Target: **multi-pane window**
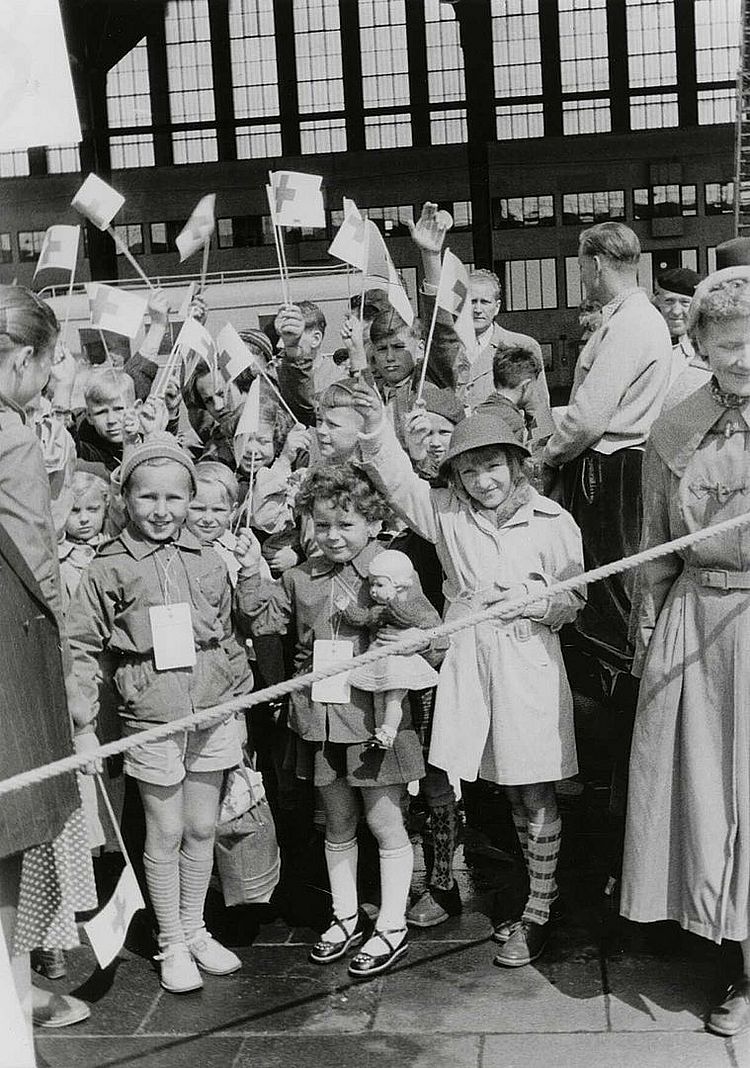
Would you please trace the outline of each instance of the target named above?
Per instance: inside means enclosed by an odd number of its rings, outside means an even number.
[[[347,151],[345,118],[330,118],[300,122],[301,150],[303,154],[310,154]]]
[[[359,0],[360,36],[363,82],[363,97],[365,109],[384,107],[405,107],[409,105],[408,55],[407,46],[405,0]]]
[[[659,93],[661,94],[637,95],[631,96],[630,107],[632,129],[652,129],[678,126],[679,119],[677,93]]]
[[[698,121],[700,125],[730,123],[735,120],[736,112],[736,94],[735,90],[728,88],[724,89],[698,90]]]
[[[134,168],[155,165],[153,138],[151,134],[133,134],[131,135],[110,136],[110,148],[111,164],[113,169]]]
[[[236,131],[236,146],[238,159],[246,159],[261,158],[282,155],[281,128],[279,122],[260,125],[256,125],[245,128],[241,128]]]
[[[580,268],[579,261],[577,256],[567,256],[565,260],[566,307],[570,308],[577,307],[582,303],[584,296],[580,273]]]
[[[18,236],[19,259],[24,262],[36,260],[41,252],[46,230],[35,230],[31,231],[19,231]]]
[[[697,190],[695,185],[668,184],[670,185],[655,185],[648,188],[633,189],[633,205],[634,219],[639,220],[686,216],[695,216],[697,212]]]
[[[256,247],[273,242],[272,224],[269,216],[248,215],[228,218],[221,218],[217,220],[217,232],[219,248],[248,247]]]
[[[557,307],[557,276],[555,258],[550,258],[506,261],[502,264],[496,263],[495,268],[498,273],[498,267],[502,268],[504,304],[507,311],[516,311],[547,309]]]
[[[610,130],[609,99],[608,41],[606,13],[606,0],[559,0],[559,21],[561,72],[563,99],[563,129],[565,134],[600,132]]]
[[[135,127],[150,127],[152,123],[147,42],[145,37],[107,73],[106,94],[108,122],[110,130]],[[151,132],[115,134],[110,135],[111,164],[114,169],[133,167],[154,166],[153,136]]]
[[[436,0],[425,0],[425,20],[428,87],[430,110],[431,140],[433,144],[461,143],[467,140],[466,107],[455,108],[437,107],[434,106],[461,103],[465,100],[464,58],[460,42],[459,25],[452,8]]]
[[[455,201],[451,204],[444,204],[440,203],[438,207],[444,207],[451,212],[454,221],[453,230],[466,230],[471,229],[472,223],[472,206],[471,201]]]
[[[23,176],[27,176],[29,172],[28,152],[24,151],[12,151],[8,152],[0,152],[0,178]]]
[[[411,204],[396,206],[371,206],[366,209],[366,214],[386,236],[405,236],[409,234],[408,222],[413,222],[413,206]]]
[[[0,263],[7,263],[12,262],[11,233],[0,233]]]
[[[127,248],[135,255],[142,255],[144,251],[143,229],[140,224],[124,224],[114,226],[115,232]],[[118,245],[117,250],[117,255],[123,255]]]
[[[229,0],[229,30],[235,118],[248,119],[275,116],[279,114],[278,79],[275,45],[275,30],[273,0]]]
[[[675,0],[626,0],[627,48],[629,83],[631,89],[676,84],[675,19]]]
[[[212,123],[215,119],[208,0],[169,0],[166,7],[165,26],[170,111],[172,124]],[[173,131],[172,138],[175,163],[209,162],[219,158],[215,132],[205,129]]]
[[[498,140],[534,138],[544,136],[544,119],[542,103],[518,103],[513,105],[499,105],[496,109],[496,127]]]
[[[47,167],[48,173],[58,173],[79,172],[81,168],[79,144],[67,145],[47,146],[46,151]]]
[[[727,181],[719,183],[706,183],[705,188],[705,215],[714,215],[734,212],[734,181]]]
[[[409,147],[412,143],[411,121],[409,115],[387,114],[385,115],[365,115],[364,121],[365,129],[365,144],[367,149],[402,147]]]
[[[341,33],[338,0],[293,0],[293,9],[299,108],[302,114],[334,112],[343,112],[344,104]]]
[[[586,226],[605,221],[614,221],[625,220],[625,195],[624,190],[606,190],[608,191],[584,192],[563,194],[562,202],[563,212],[563,223],[567,225],[581,225]]]
[[[543,195],[509,198],[495,198],[492,202],[492,208],[493,228],[498,229],[504,229],[522,227],[555,226],[554,199],[552,195]]]
[[[541,51],[538,0],[491,0],[495,96],[500,102],[511,98],[519,100],[515,104],[498,103],[496,114],[498,139],[513,139],[544,136],[543,108],[541,102],[532,102],[529,98],[537,98],[541,101],[542,83]]]
[[[699,83],[710,83],[734,80],[739,60],[740,22],[740,0],[695,0],[696,57],[697,79]]]
[[[152,254],[174,252],[176,237],[185,226],[186,220],[172,220],[167,222],[154,222],[150,224],[150,241]]]

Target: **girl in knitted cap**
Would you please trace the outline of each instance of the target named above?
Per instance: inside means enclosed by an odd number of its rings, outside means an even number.
[[[114,682],[120,697],[124,737],[226,701],[252,685],[244,655],[232,636],[230,588],[226,566],[211,547],[205,546],[184,526],[197,485],[192,461],[169,434],[161,433],[134,447],[124,459],[121,472],[122,495],[130,518],[125,530],[103,546],[82,579],[69,613],[70,638],[80,695],[79,719],[93,725],[99,709],[99,660],[105,650],[115,659]],[[216,976],[230,973],[242,966],[239,958],[212,938],[203,925],[203,909],[212,868],[214,835],[223,772],[241,761],[238,731],[233,718],[190,732],[183,731],[125,752],[124,772],[137,781],[146,817],[145,875],[158,926],[162,987],[177,994],[203,986],[198,968]]]

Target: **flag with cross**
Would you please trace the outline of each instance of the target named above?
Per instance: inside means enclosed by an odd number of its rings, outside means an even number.
[[[395,268],[383,238],[375,223],[368,219],[365,223],[366,233],[366,244],[368,255],[366,269],[368,283],[371,287],[384,289],[390,303],[406,324],[410,326],[414,319],[414,312],[406,292]]]
[[[124,197],[95,174],[90,173],[75,195],[71,203],[73,207],[83,215],[98,228],[103,231],[107,230],[115,216],[125,202]]]
[[[449,313],[455,332],[468,352],[473,352],[476,342],[469,290],[469,275],[467,269],[456,255],[446,248],[442,264],[440,280],[436,297],[437,306]]]
[[[53,225],[47,229],[44,239],[35,271],[34,276],[42,270],[55,269],[74,272],[77,260],[80,231],[80,225]]]
[[[326,223],[323,198],[321,190],[322,176],[290,171],[268,172],[273,194],[273,222],[279,227],[325,228]]]
[[[95,327],[134,338],[138,335],[147,311],[147,300],[136,293],[99,283],[90,283],[87,287],[90,309],[91,322]]]
[[[244,371],[254,367],[254,363],[245,344],[232,324],[227,323],[218,334],[216,340],[217,357],[216,362],[216,369],[225,382],[229,383],[233,381]]]
[[[215,229],[215,207],[216,195],[212,193],[202,197],[194,209],[184,228],[177,237],[175,242],[180,255],[180,262],[183,262],[196,252],[203,248],[210,239]]]
[[[184,381],[188,381],[193,375],[199,363],[203,362],[209,370],[215,370],[215,342],[204,326],[192,317],[185,320],[178,334],[173,348],[178,353],[180,358]]]
[[[257,435],[260,421],[260,377],[256,377],[247,393],[240,417],[235,430],[233,444],[236,464],[239,465],[245,452],[249,440],[251,436]]]
[[[328,250],[329,254],[349,264],[359,270],[364,271],[366,267],[367,257],[367,246],[365,222],[354,201],[343,197],[344,219],[335,236],[333,241]]]

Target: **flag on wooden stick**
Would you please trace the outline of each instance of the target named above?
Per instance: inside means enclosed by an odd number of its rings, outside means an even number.
[[[73,207],[77,210],[102,231],[106,231],[114,217],[121,208],[125,202],[125,198],[119,193],[96,175],[91,172],[75,195],[71,203]]]
[[[476,342],[469,289],[469,274],[462,262],[447,248],[442,263],[440,280],[436,298],[436,304],[450,314],[456,334],[469,352],[473,352]]]
[[[260,378],[256,377],[252,383],[247,395],[234,435],[234,447],[235,463],[239,465],[250,437],[257,434],[260,420]]]
[[[366,271],[368,284],[385,290],[390,303],[407,325],[411,325],[414,319],[414,313],[403,285],[397,273],[383,238],[376,225],[369,219],[365,221],[368,258]]]
[[[217,370],[226,383],[230,383],[244,371],[253,367],[254,363],[243,341],[232,324],[228,323],[221,330],[216,339],[216,347],[217,353],[216,364]]]
[[[174,349],[179,351],[185,382],[191,378],[200,362],[205,362],[207,369],[215,369],[215,342],[205,327],[193,318],[188,318],[183,324],[175,341]]]
[[[367,260],[367,246],[365,222],[354,201],[343,197],[344,219],[328,250],[329,254],[347,263],[361,271],[365,271]]]
[[[280,227],[300,227],[325,228],[325,211],[321,188],[322,180],[321,176],[289,171],[268,172],[274,197],[273,214],[275,224]]]
[[[43,270],[56,269],[74,272],[77,260],[80,231],[80,225],[53,225],[47,229],[44,239],[34,275]]]
[[[87,286],[91,319],[94,326],[102,330],[107,330],[133,338],[137,337],[147,310],[147,301],[137,294],[99,283],[92,283]]]
[[[215,207],[216,195],[212,193],[205,196],[198,202],[185,226],[176,239],[176,245],[180,255],[180,262],[183,262],[196,252],[203,248],[210,240],[215,228]]]

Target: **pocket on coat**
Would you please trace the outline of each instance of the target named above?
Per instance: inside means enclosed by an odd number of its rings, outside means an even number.
[[[214,607],[218,606],[229,584],[229,577],[226,568],[221,566],[216,566],[199,577],[198,584],[202,593],[210,604]]]
[[[545,642],[544,636],[539,625],[527,618],[520,617],[513,622],[513,636],[525,660],[537,667],[547,667],[551,661]]]

